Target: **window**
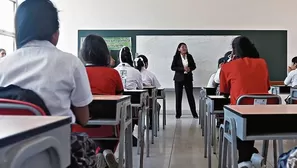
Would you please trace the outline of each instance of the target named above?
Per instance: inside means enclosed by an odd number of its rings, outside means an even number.
[[[9,53],[13,52],[15,44],[14,43],[14,36],[15,38],[14,29],[14,20],[16,5],[16,0],[0,0],[0,4],[1,8],[0,13],[0,22],[1,20],[0,29],[0,48],[2,48],[4,49]]]

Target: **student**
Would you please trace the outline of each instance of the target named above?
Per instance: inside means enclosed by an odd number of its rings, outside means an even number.
[[[217,72],[215,73],[213,73],[210,78],[207,85],[208,88],[216,88],[218,84],[214,81],[215,76]],[[218,61],[218,69],[220,69],[222,64],[226,62],[226,57],[221,57]]]
[[[129,48],[127,47],[122,47],[119,53],[120,64],[115,68],[119,73],[122,79],[122,82],[124,86],[124,89],[129,90],[143,89],[143,85],[141,73],[133,67],[133,61],[132,54]],[[133,135],[132,140],[133,138],[133,146],[137,146],[137,138]],[[134,130],[134,126],[139,122],[137,120],[133,120],[132,125],[133,130],[132,131]]]
[[[243,36],[239,36],[233,40],[232,45],[233,52],[235,56],[234,60],[226,64],[222,65],[220,76],[220,91],[222,95],[230,96],[231,105],[235,105],[238,98],[243,95],[248,94],[267,94],[270,87],[269,82],[269,78],[267,65],[264,59],[260,58],[258,51],[248,38]],[[246,167],[251,167],[252,163],[256,168],[260,166],[253,163],[259,158],[264,159],[258,154],[258,150],[254,146],[254,141],[242,141],[239,139],[237,139],[237,147],[239,155],[239,159],[238,162],[240,163],[239,167],[245,167],[242,165],[246,165]]]
[[[86,125],[89,119],[89,112],[88,105],[92,102],[93,98],[90,88],[86,71],[84,66],[80,60],[75,56],[71,54],[63,52],[56,47],[59,37],[59,22],[57,9],[50,0],[26,0],[18,7],[15,18],[15,29],[17,50],[7,56],[0,59],[0,86],[5,87],[11,85],[16,85],[24,89],[28,89],[33,91],[41,97],[45,103],[51,115],[56,116],[68,116],[72,118],[72,122],[82,125]],[[71,155],[72,160],[71,164],[79,162],[88,165],[97,161],[95,153],[85,158],[85,155],[92,146],[85,147],[87,136],[75,135],[72,134],[71,140],[76,143],[71,143],[71,148],[77,150],[82,155]],[[84,137],[84,140],[78,139],[73,139],[72,137]]]
[[[147,86],[155,86],[156,88],[160,88],[161,86],[158,80],[154,74],[148,70],[147,71],[148,65],[148,61],[147,57],[143,55],[139,55],[135,60],[135,68],[139,70],[142,76],[142,80],[144,85]],[[161,106],[157,101],[157,112],[160,113]],[[152,123],[152,112],[150,112],[150,123]],[[152,127],[150,124],[149,128],[151,129]]]
[[[85,38],[83,43],[81,51],[81,55],[86,64],[86,68],[91,88],[92,94],[103,95],[113,95],[122,94],[124,89],[122,83],[121,78],[118,72],[114,69],[109,67],[110,65],[110,54],[106,43],[102,37],[95,35],[90,35]],[[104,153],[104,158],[100,157],[100,159],[106,159],[99,162],[106,162],[109,168],[117,168],[118,164],[113,154],[116,149],[119,140],[109,141],[99,140],[101,141],[96,141],[100,148],[99,153]],[[99,128],[89,128],[95,131],[101,131],[106,132],[111,131],[109,136],[113,136],[113,128],[115,127],[109,126],[102,126]]]
[[[115,68],[119,73],[122,79],[124,87],[124,89],[131,90],[139,89],[143,89],[143,85],[142,78],[140,72],[136,70],[133,66],[133,61],[132,54],[129,48],[128,47],[124,47],[120,50],[119,54],[120,64]]]
[[[6,55],[6,50],[1,48],[0,49],[0,58],[3,57],[7,56]]]
[[[294,87],[297,86],[297,69],[296,71],[297,65],[297,56],[293,58],[292,61],[292,65],[288,67],[288,74],[284,82],[285,85]]]
[[[232,60],[234,56],[232,56],[232,51],[227,51],[229,52],[226,52],[223,58],[224,58],[224,62],[223,63],[229,62],[232,61]],[[220,66],[217,71],[214,77],[214,82],[217,84],[221,83],[220,82],[220,76],[221,66]]]

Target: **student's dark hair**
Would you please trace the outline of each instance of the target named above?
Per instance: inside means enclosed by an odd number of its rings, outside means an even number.
[[[0,48],[0,52],[5,51],[6,53],[6,50],[2,48]]]
[[[59,29],[58,11],[57,9],[50,0],[26,0],[18,7],[15,18],[15,22],[16,42],[17,48],[21,48],[23,46],[27,43],[33,40],[42,40],[51,41],[53,34],[57,32]]]
[[[218,68],[219,66],[219,65],[223,63],[223,64],[227,62],[227,61],[226,57],[221,57],[218,61]]]
[[[235,38],[232,43],[232,48],[234,53],[237,58],[242,58],[246,57],[253,58],[260,58],[259,54],[255,46],[254,45],[247,37],[243,36],[239,36]]]
[[[95,35],[88,35],[85,39],[82,46],[81,53],[80,51],[81,56],[85,63],[90,64],[97,66],[109,66],[110,62],[110,54],[106,43],[102,37]]]
[[[225,53],[226,54],[223,56],[228,58],[230,54],[231,56],[232,52],[233,51],[229,51]]]
[[[148,60],[146,56],[144,55],[140,55],[137,57],[141,57],[142,58],[144,63],[147,64],[148,64]]]
[[[133,67],[133,61],[132,54],[130,48],[125,46],[125,47],[122,48],[119,53],[119,58],[121,63],[127,63],[131,66]]]
[[[180,56],[180,54],[179,47],[180,49],[182,45],[188,46],[186,44],[186,43],[182,42],[183,43],[179,43],[176,50],[175,56]],[[187,54],[189,54],[188,51]]]
[[[296,55],[293,59],[292,57],[292,63],[296,64],[297,62],[297,56]],[[0,49],[0,51],[1,51],[1,50]]]
[[[140,57],[144,55],[141,55],[137,57],[137,59],[136,57],[134,61],[135,67],[137,70],[141,71],[142,67],[145,67],[145,62],[143,58],[144,57]]]

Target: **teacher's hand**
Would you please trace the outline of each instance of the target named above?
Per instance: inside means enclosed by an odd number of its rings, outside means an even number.
[[[190,68],[188,67],[184,67],[185,72],[190,72]]]

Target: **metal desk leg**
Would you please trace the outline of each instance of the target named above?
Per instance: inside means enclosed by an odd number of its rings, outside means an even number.
[[[157,133],[160,129],[160,111],[157,111],[157,108],[156,106],[156,113],[157,113],[156,117],[157,115]],[[156,105],[157,107],[157,100],[156,98]]]
[[[140,154],[140,150],[142,146],[141,147],[142,140],[143,142],[142,132],[143,128],[142,119],[142,112],[143,112],[142,110],[138,110],[138,135],[137,148],[137,152],[138,156]]]
[[[155,114],[153,110],[151,110],[152,114],[152,124],[151,122],[152,130],[152,136],[151,134],[152,138],[151,136],[152,140],[152,144],[154,144],[154,137],[155,123]]]
[[[230,164],[234,167],[232,168],[238,168],[238,164],[237,149],[237,144],[236,123],[234,119],[235,118],[228,118],[226,119],[224,124],[226,129],[226,126],[229,130],[225,130],[224,133],[225,138],[231,143],[231,152],[229,152],[229,153],[232,163]],[[228,133],[230,130],[231,134],[228,134]]]
[[[278,155],[277,150],[277,141],[275,140],[273,140],[273,150],[274,164],[274,168],[277,168]]]
[[[264,140],[263,142],[262,151],[262,155],[264,159],[264,164],[268,163],[267,162],[267,158],[269,145],[269,140]]]
[[[148,158],[150,153],[150,149],[149,134],[149,121],[150,123],[149,118],[150,118],[148,108],[146,108],[146,143],[147,147],[146,145],[147,152],[146,150],[147,154],[147,156]]]
[[[204,134],[204,146],[205,144],[204,149],[204,158],[207,158],[207,137],[208,133],[206,132],[208,132],[207,127],[207,114],[204,114],[204,120],[203,124],[204,124],[203,128],[205,136]]]
[[[212,124],[211,120],[212,116],[210,112],[210,108],[208,106],[207,111],[207,132],[206,137],[207,135],[207,140],[208,156],[208,167],[211,168],[211,147],[212,131],[211,122]]]
[[[132,140],[132,109],[131,105],[128,105],[125,109],[127,113],[126,113],[128,118],[131,122],[127,127],[125,131],[125,148],[126,148],[125,152],[126,160],[126,165],[124,166],[131,168],[133,167],[133,158],[132,147],[133,149]],[[121,167],[123,166],[123,159],[122,162],[120,160],[119,167]],[[125,117],[124,120],[126,120],[126,115],[121,115]],[[126,125],[125,123],[124,125]]]
[[[283,140],[278,140],[278,146],[279,154],[282,154],[283,152]]]
[[[199,120],[198,121],[200,122],[198,122],[200,126],[201,122],[201,98],[199,96],[199,101],[198,106],[199,106],[198,110],[199,114]]]
[[[225,125],[221,124],[219,130],[219,160],[218,167],[221,168],[222,168],[222,164],[221,166],[222,162],[222,151],[223,153],[222,149],[223,151],[223,146],[224,132],[224,126]]]
[[[206,105],[204,100],[202,100],[201,115],[201,124],[202,132],[202,136],[204,136],[205,132],[205,127],[206,123],[205,125],[206,115],[205,113]]]
[[[157,101],[155,96],[154,94],[153,101],[153,110],[152,110],[154,115],[153,120],[154,126],[153,133],[154,131],[154,136],[157,137],[157,129],[158,125],[157,121],[158,123],[157,117],[158,115],[156,109],[156,101]]]
[[[126,130],[125,126],[126,118],[126,109],[123,107],[121,107],[121,117],[120,130],[119,147],[119,168],[123,168],[124,161],[123,163],[124,156],[124,152],[125,152],[124,148],[125,144],[125,140],[126,136],[131,136],[132,137],[132,132],[131,134],[131,135],[128,135],[128,132],[124,131]],[[132,131],[132,129],[131,127],[131,133]]]
[[[163,129],[165,129],[166,121],[166,116],[167,118],[166,113],[166,97],[164,97],[163,100]]]

